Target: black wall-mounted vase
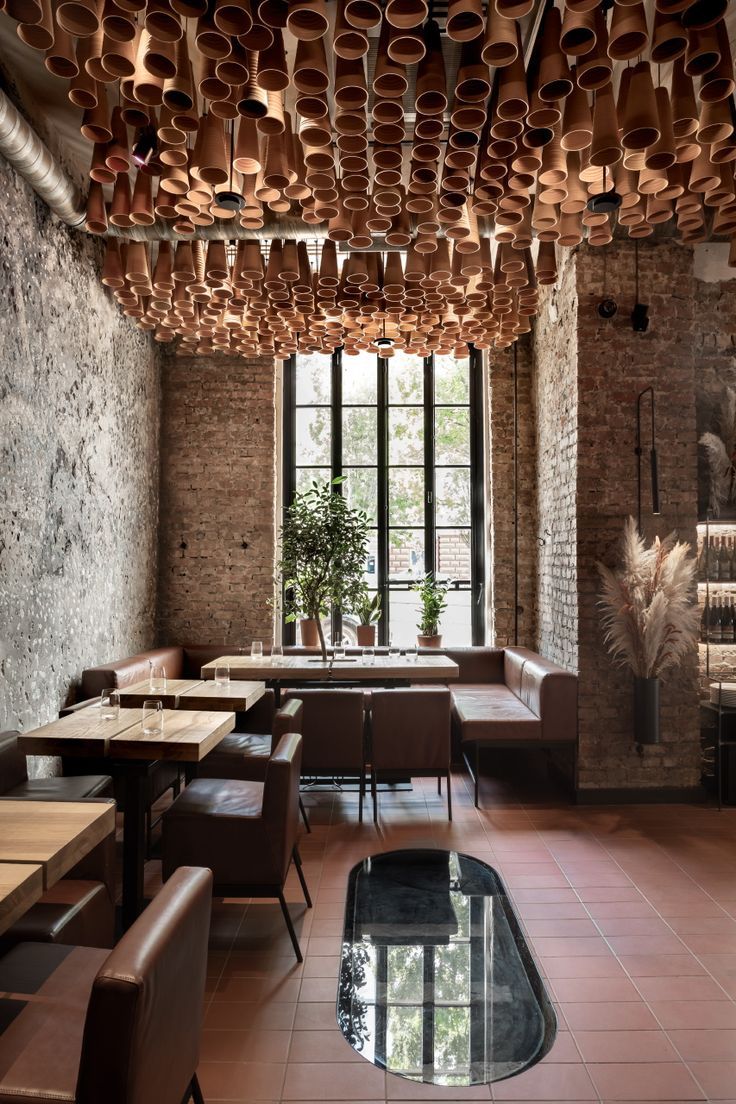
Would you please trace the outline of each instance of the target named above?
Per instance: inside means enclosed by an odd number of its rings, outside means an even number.
[[[634,723],[635,743],[645,745],[654,745],[660,743],[660,678],[634,677]]]

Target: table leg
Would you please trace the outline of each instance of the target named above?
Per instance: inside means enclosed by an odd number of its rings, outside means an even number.
[[[129,764],[125,772],[125,803],[123,821],[124,838],[123,843],[122,914],[123,931],[127,930],[144,909],[144,870],[146,843],[145,810],[145,782],[148,774],[147,765],[140,770]]]

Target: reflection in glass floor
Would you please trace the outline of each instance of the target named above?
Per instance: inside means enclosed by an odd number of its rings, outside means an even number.
[[[350,872],[337,1007],[339,1028],[352,1047],[375,1065],[409,1079],[446,1086],[465,1086],[501,1080],[517,1074],[543,1057],[553,1043],[556,1027],[554,1012],[498,874],[481,860],[451,851],[417,849],[388,852],[364,860]]]

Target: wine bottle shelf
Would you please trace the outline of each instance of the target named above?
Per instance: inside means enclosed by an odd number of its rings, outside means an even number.
[[[736,648],[736,642],[722,642],[708,641],[700,639],[698,644],[702,647],[709,646],[714,649],[727,648],[731,649]]]
[[[736,592],[736,580],[698,580],[698,587],[705,588],[706,586],[713,587],[732,587]]]

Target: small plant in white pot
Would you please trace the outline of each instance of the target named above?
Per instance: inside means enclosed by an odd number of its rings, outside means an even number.
[[[695,650],[699,626],[699,613],[694,597],[696,563],[689,544],[677,541],[674,533],[661,540],[657,536],[650,548],[646,546],[633,518],[628,518],[624,528],[620,566],[612,569],[600,563],[596,564],[604,587],[599,600],[606,645],[616,664],[629,669],[634,674],[634,718],[636,743],[643,744],[659,743],[659,703],[660,677],[667,670],[680,664],[685,656]]]
[[[420,596],[420,620],[417,626],[419,633],[417,637],[417,643],[419,647],[436,648],[441,647],[442,639],[439,629],[440,619],[447,605],[446,595],[451,585],[451,580],[443,581],[437,580],[433,573],[429,572],[410,588]]]
[[[381,595],[377,591],[372,597],[366,586],[362,586],[353,602],[351,611],[357,616],[359,622],[356,628],[357,644],[366,647],[374,646],[376,642],[376,634],[377,624],[382,615],[381,604]]]

